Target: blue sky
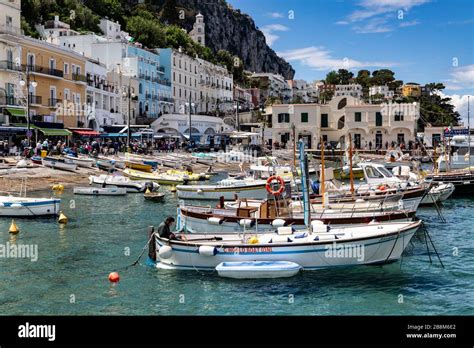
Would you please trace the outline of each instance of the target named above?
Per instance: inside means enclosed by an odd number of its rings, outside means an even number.
[[[467,94],[474,95],[474,0],[292,0],[228,0],[232,6],[251,16],[260,30],[264,32],[271,47],[281,56],[287,59],[296,70],[296,77],[309,81],[324,78],[328,71],[344,67],[355,72],[361,69],[376,70],[382,68],[388,68],[395,71],[397,78],[407,82],[417,82],[422,84],[430,82],[442,82],[447,86],[445,93],[453,97],[453,102],[463,114],[467,103]]]

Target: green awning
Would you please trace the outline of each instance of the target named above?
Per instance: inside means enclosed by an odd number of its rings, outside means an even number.
[[[26,117],[26,113],[25,109],[9,108],[5,108],[5,110],[11,115],[9,116],[22,117]]]
[[[66,129],[62,129],[44,128],[39,128],[38,126],[38,128],[44,135],[49,136],[68,136],[72,134],[73,133]]]

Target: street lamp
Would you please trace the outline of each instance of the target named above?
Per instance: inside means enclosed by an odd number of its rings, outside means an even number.
[[[191,93],[189,93],[189,102],[187,102],[186,101],[185,106],[188,107],[189,113],[189,141],[191,145],[192,129],[192,121],[191,117],[192,113],[192,108],[196,107],[195,106],[195,102],[194,104],[191,100]]]
[[[239,112],[240,109],[241,111],[242,107],[241,105],[240,105],[238,100],[237,100],[234,105],[234,107],[236,114],[236,127],[237,131],[240,131]]]
[[[36,88],[38,84],[35,80],[31,81],[30,80],[30,74],[28,65],[26,65],[25,76],[26,74],[26,81],[22,79],[19,82],[22,87],[26,86],[27,87],[26,100],[26,108],[27,130],[27,145],[29,148],[30,144],[31,131],[30,128],[30,114],[29,109],[30,105],[30,86],[34,88]]]
[[[122,94],[124,98],[128,98],[128,107],[127,128],[127,148],[130,153],[130,147],[131,129],[130,124],[131,126],[131,102],[133,98],[133,101],[136,97],[134,88],[130,85],[130,79],[129,81],[129,85],[127,86],[123,86],[123,92]]]

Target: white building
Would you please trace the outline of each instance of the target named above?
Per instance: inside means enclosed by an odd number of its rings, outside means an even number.
[[[284,78],[284,77],[278,74],[268,73],[255,73],[251,75],[251,78],[258,81],[261,92],[263,99],[267,99],[271,97],[278,98],[284,103],[287,103],[291,101],[293,97],[292,93],[292,89]]]
[[[77,31],[70,29],[70,25],[66,23],[59,20],[59,16],[55,15],[53,20],[48,20],[43,24],[39,24],[35,26],[40,36],[48,42],[56,45],[60,45],[60,38],[66,36],[71,36],[80,35]]]
[[[363,93],[362,90],[362,86],[359,84],[351,84],[347,85],[336,85],[335,90],[335,92],[334,96],[337,97],[346,96],[350,96],[356,98],[362,98]]]
[[[225,124],[222,118],[212,116],[198,115],[193,114],[191,117],[191,135],[193,140],[200,141],[203,136],[211,135],[232,129],[231,127]],[[151,124],[151,128],[157,133],[163,133],[173,135],[179,135],[189,137],[189,129],[190,125],[189,116],[184,114],[167,114],[161,116]]]
[[[214,64],[200,58],[197,58],[199,78],[199,106],[198,111],[207,113],[215,110],[226,111],[232,109],[233,93],[233,76],[229,73],[225,67]]]
[[[319,101],[319,91],[317,86],[314,81],[311,84],[304,80],[287,80],[287,82],[292,91],[293,100],[296,99],[301,99],[303,103],[313,103]]]
[[[389,90],[389,87],[386,85],[382,86],[371,86],[369,89],[369,96],[380,95],[384,95],[382,96],[386,99],[392,99],[394,96],[394,91]]]
[[[189,32],[189,36],[190,36],[192,40],[202,45],[203,46],[205,46],[205,28],[204,17],[201,13],[197,13],[195,22],[193,25],[193,29]]]
[[[348,140],[348,134],[352,134],[354,146],[358,148],[369,148],[370,143],[372,149],[378,148],[384,148],[392,143],[407,143],[415,138],[415,129],[416,121],[419,117],[419,105],[409,103],[401,104],[388,103],[375,105],[361,103],[359,98],[344,97],[335,97],[327,104],[284,104],[272,106],[272,142],[286,143],[291,141],[292,125],[295,126],[297,139],[304,138],[310,147],[316,148],[322,136],[324,141],[331,142],[335,147],[338,143],[347,144]]]
[[[121,109],[122,103],[121,101],[122,95],[119,77],[116,71],[112,71],[108,72],[105,65],[91,59],[86,62],[86,78],[87,82],[86,93],[86,111],[87,123],[89,127],[98,130],[104,126],[119,124],[125,124]]]

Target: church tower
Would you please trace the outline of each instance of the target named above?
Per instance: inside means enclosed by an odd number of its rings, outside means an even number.
[[[204,46],[205,46],[205,29],[204,16],[200,13],[199,12],[196,16],[196,20],[194,24],[192,29],[189,34],[193,40],[194,41]]]

